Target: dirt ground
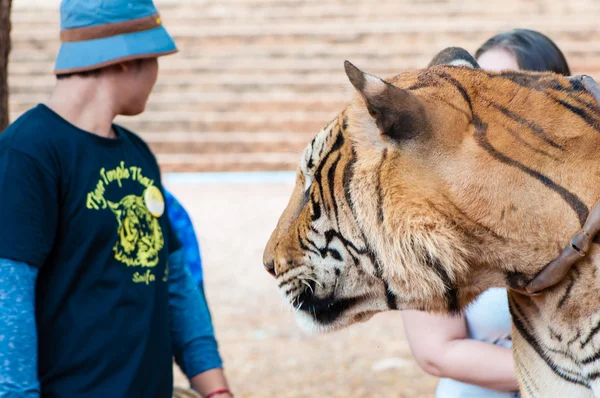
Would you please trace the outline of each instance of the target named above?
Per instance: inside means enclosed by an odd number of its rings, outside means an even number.
[[[399,313],[390,312],[378,315],[366,323],[353,326],[346,330],[327,335],[309,336],[299,330],[289,309],[285,306],[272,278],[264,271],[261,261],[263,249],[291,193],[291,183],[211,184],[166,183],[172,192],[181,200],[193,219],[200,242],[203,258],[207,296],[228,378],[237,397],[354,397],[433,397],[437,380],[421,371],[412,358],[404,333]],[[175,384],[185,385],[185,378],[178,372]]]

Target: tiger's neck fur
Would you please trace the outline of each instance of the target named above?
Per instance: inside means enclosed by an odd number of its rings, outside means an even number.
[[[376,125],[357,101],[346,111],[351,121],[348,132],[359,155],[355,165],[352,199],[358,222],[378,256],[386,279],[399,298],[420,309],[457,311],[485,289],[493,286],[521,288],[551,260],[555,257],[584,222],[588,211],[600,197],[600,125],[593,98],[583,91],[577,91],[550,75],[535,81],[515,81],[512,74],[499,75],[445,68],[435,68],[423,74],[404,75],[393,82],[402,88],[409,88],[430,105],[429,117],[438,134],[445,129],[449,134],[406,145],[397,151],[377,137]],[[600,287],[597,271],[600,263],[599,247],[594,246],[591,255],[572,269],[564,281],[534,299],[510,292],[510,307],[514,322],[514,351],[523,395],[527,397],[567,396],[591,396],[590,388],[600,397]],[[457,136],[452,130],[452,123],[465,127],[469,134]],[[449,90],[439,90],[440,80]],[[382,217],[381,207],[388,209]]]

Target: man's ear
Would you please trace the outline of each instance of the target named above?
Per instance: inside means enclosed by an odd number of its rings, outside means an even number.
[[[375,121],[382,135],[394,141],[400,141],[416,137],[424,132],[427,124],[424,107],[420,100],[408,91],[399,88],[373,75],[363,72],[347,60],[345,66],[346,73],[351,83],[360,95],[369,114]]]
[[[480,69],[480,67],[476,60],[472,57],[470,53],[464,49],[459,47],[449,47],[439,52],[432,60],[427,67],[432,67],[438,65],[444,65],[461,67],[467,67],[475,69]]]

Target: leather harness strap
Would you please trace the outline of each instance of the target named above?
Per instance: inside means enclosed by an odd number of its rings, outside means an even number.
[[[582,228],[570,241],[557,258],[556,258],[547,265],[527,284],[524,291],[521,289],[512,289],[522,294],[529,295],[537,295],[543,290],[559,283],[566,275],[572,266],[587,255],[595,236],[600,230],[600,200],[593,207]],[[578,75],[570,78],[573,81],[579,81],[587,91],[591,93],[600,106],[600,86],[596,83],[594,79],[586,75]]]
[[[557,258],[552,261],[529,282],[525,289],[527,294],[535,294],[558,283],[564,278],[571,267],[577,262],[587,255],[592,243],[593,238],[600,230],[600,200],[593,207],[583,227],[570,241]]]

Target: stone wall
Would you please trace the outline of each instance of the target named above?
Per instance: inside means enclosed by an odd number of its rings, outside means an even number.
[[[157,0],[166,27],[173,33],[181,52],[161,60],[161,74],[146,113],[138,117],[119,119],[121,123],[139,133],[150,143],[165,171],[294,170],[301,151],[315,133],[341,110],[351,96],[342,62],[347,58],[363,69],[384,76],[425,66],[436,52],[449,45],[458,45],[473,51],[491,35],[517,26],[540,30],[553,38],[564,51],[574,72],[600,76],[600,33],[598,26],[600,3],[596,0],[559,1],[555,0],[452,1],[436,0],[344,0]],[[11,112],[12,119],[49,95],[54,83],[52,68],[58,45],[58,0],[17,0],[14,6],[14,47],[10,64]]]

